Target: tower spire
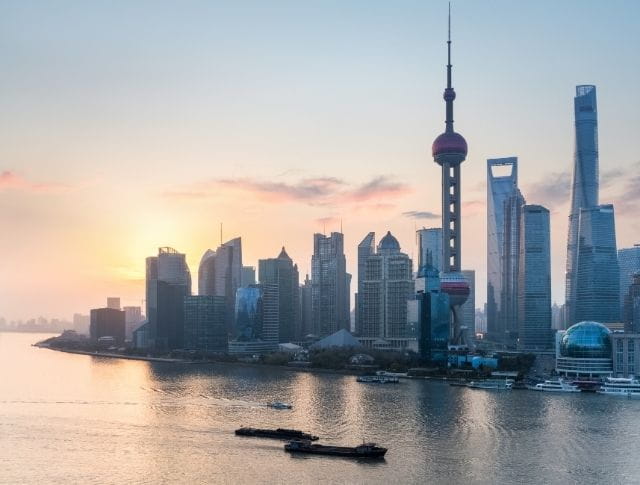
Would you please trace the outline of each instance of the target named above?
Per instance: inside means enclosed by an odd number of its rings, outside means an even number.
[[[447,49],[448,53],[447,76],[447,86],[443,96],[446,102],[446,132],[453,132],[453,102],[455,98],[455,92],[452,86],[452,75],[451,52],[451,5],[449,1],[448,24],[448,32]]]

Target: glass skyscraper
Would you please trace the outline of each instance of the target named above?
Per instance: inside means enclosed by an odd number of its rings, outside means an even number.
[[[576,95],[574,99],[575,134],[575,145],[573,175],[572,191],[567,248],[566,275],[565,291],[566,295],[566,303],[565,308],[568,326],[580,321],[576,313],[577,307],[577,290],[579,238],[580,210],[599,206],[599,170],[596,87],[592,85],[581,85],[576,87]]]
[[[350,278],[346,271],[346,261],[344,253],[344,237],[342,233],[334,232],[328,237],[322,234],[314,234],[314,252],[312,258],[312,293],[313,333],[317,336],[322,337],[327,336],[341,329],[350,330],[350,299],[349,288]]]
[[[550,215],[547,209],[538,205],[525,205],[522,210],[522,216],[520,246],[519,292],[518,331],[518,347],[522,349],[546,349],[552,347],[551,282],[550,239]]]
[[[604,323],[620,322],[620,277],[616,247],[614,208],[611,204],[580,209],[578,229],[578,249],[576,259],[576,276],[574,314],[574,319],[579,322],[589,320]]]
[[[618,249],[618,260],[620,272],[620,297],[621,311],[624,305],[624,302],[629,290],[629,288],[633,281],[633,275],[640,272],[640,243],[633,246],[635,247]]]
[[[196,296],[185,296],[184,301],[184,349],[197,350],[206,353],[227,352],[227,334],[225,326],[225,314],[226,306],[224,297],[200,295]]]
[[[518,188],[518,163],[517,156],[487,160],[487,333],[490,340],[513,344],[517,330],[517,301],[518,289],[519,251],[521,212],[524,200]]]
[[[442,255],[443,254],[442,247],[443,237],[441,228],[425,228],[417,230],[419,249],[419,254],[418,269],[426,265],[429,265],[433,267],[439,272],[443,272]]]

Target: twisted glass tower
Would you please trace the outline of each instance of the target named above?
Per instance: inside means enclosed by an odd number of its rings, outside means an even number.
[[[432,154],[435,162],[442,167],[442,224],[443,248],[441,290],[450,296],[451,316],[450,343],[454,348],[460,346],[464,347],[466,343],[461,324],[461,305],[467,300],[469,293],[469,286],[461,271],[461,174],[460,165],[466,159],[467,151],[467,143],[463,136],[454,131],[453,102],[456,96],[452,83],[450,10],[447,46],[448,52],[447,77],[447,86],[443,95],[446,105],[445,131],[436,138],[432,146]]]

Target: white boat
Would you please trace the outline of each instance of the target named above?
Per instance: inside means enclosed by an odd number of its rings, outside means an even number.
[[[291,404],[278,401],[274,401],[276,402],[271,402],[267,404],[268,407],[276,409],[292,409],[292,405]]]
[[[636,398],[640,398],[640,381],[634,377],[624,378],[607,377],[598,393],[621,397]]]
[[[380,376],[393,377],[401,378],[405,378],[409,375],[405,372],[406,373],[391,372],[380,370],[381,371],[376,371],[376,375]]]
[[[551,392],[581,392],[579,387],[562,379],[559,379],[555,381],[550,380],[546,380],[542,383],[539,383],[534,386],[528,388],[536,391]]]
[[[399,383],[399,378],[394,376],[380,375],[364,375],[357,377],[357,382],[366,383],[375,383],[380,384]]]
[[[485,379],[487,380],[472,381],[467,384],[467,387],[479,389],[498,390],[511,390],[513,386],[514,381],[511,379]]]

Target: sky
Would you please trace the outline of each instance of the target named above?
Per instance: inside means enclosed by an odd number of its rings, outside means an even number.
[[[356,288],[356,246],[370,230],[380,238],[390,229],[406,253],[417,259],[415,229],[440,225],[440,171],[430,155],[431,142],[444,128],[447,1],[324,0],[310,1],[64,1],[6,0],[0,3],[0,250],[0,316],[13,319],[41,316],[63,318],[105,305],[107,296],[120,296],[124,305],[141,305],[144,292],[144,259],[166,245],[185,253],[195,282],[201,254],[220,244],[220,223],[224,240],[242,236],[244,265],[256,265],[259,258],[276,257],[284,245],[303,275],[309,271],[314,232],[344,231],[348,268]],[[528,203],[538,203],[550,208],[552,221],[552,281],[554,301],[563,302],[566,241],[573,156],[573,98],[577,84],[596,84],[598,92],[601,201],[615,204],[618,248],[640,243],[640,1],[492,1],[456,0],[452,5],[453,81],[456,91],[455,128],[466,137],[470,150],[462,168],[462,267],[476,270],[476,307],[486,300],[486,159],[517,155],[520,187]]]

